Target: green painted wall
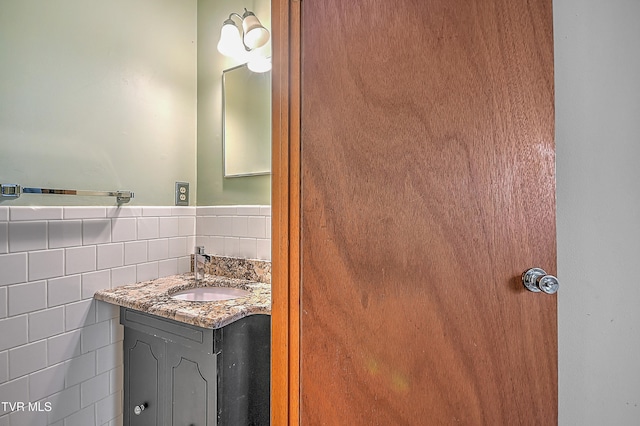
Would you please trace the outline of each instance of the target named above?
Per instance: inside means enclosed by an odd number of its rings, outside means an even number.
[[[266,27],[270,29],[270,2],[263,0],[240,1],[236,0],[116,0],[105,2],[81,0],[0,0],[0,179],[0,183],[13,183],[25,186],[68,189],[131,190],[136,194],[130,205],[173,205],[175,181],[190,182],[191,205],[261,204],[270,204],[271,175],[224,179],[222,169],[222,70],[238,65],[217,52],[216,47],[222,22],[233,12],[241,13],[244,7],[254,11]],[[116,205],[115,198],[38,195],[24,195],[18,199],[0,199],[0,205]]]
[[[131,190],[137,195],[130,205],[172,205],[174,201],[174,181],[190,181],[192,191],[196,190],[197,0],[113,0],[105,1],[69,0],[0,0],[0,143],[0,183],[14,183],[29,186],[70,189]],[[115,205],[115,198],[39,195],[23,195],[19,200],[0,200],[1,205]]]
[[[222,23],[232,12],[241,13],[245,7],[255,13],[265,27],[271,30],[270,0],[251,0],[243,2],[238,0],[198,0],[198,7],[198,121],[197,130],[198,156],[197,170],[198,190],[197,195],[198,205],[261,204],[270,204],[271,190],[271,175],[227,178],[223,178],[222,145],[222,70],[238,65],[238,63],[218,53],[216,49]],[[270,43],[266,48],[270,50]]]

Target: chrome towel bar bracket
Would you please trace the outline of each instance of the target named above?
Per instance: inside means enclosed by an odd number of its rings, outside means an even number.
[[[88,196],[98,196],[117,197],[117,203],[127,203],[134,197],[134,193],[131,191],[104,191],[55,189],[41,188],[25,187],[15,184],[0,184],[0,193],[3,198],[18,198],[23,194],[48,194],[65,195]]]

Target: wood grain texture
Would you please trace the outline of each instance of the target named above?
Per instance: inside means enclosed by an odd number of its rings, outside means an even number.
[[[550,0],[434,0],[364,1],[315,0],[302,2],[302,118],[301,353],[301,424],[306,425],[473,424],[557,424],[557,356],[556,297],[526,292],[519,281],[524,270],[535,265],[556,272],[552,9]]]
[[[301,236],[301,3],[295,0],[291,5],[290,12],[290,71],[289,88],[290,110],[289,167],[291,176],[289,190],[290,237],[288,241],[290,271],[289,276],[289,295],[290,299],[289,318],[289,334],[290,338],[289,351],[289,421],[291,425],[298,425],[300,417],[300,345],[301,281],[301,256],[300,252]]]
[[[271,425],[299,425],[299,361],[300,257],[299,252],[300,218],[300,9],[300,3],[287,0],[272,0],[272,45],[273,51],[272,114],[272,290]]]
[[[288,85],[287,81],[288,69],[288,8],[286,2],[274,0],[271,7],[272,25],[272,151],[272,280],[271,381],[271,424],[287,425],[289,412],[288,407],[288,379],[289,375],[288,354],[289,307],[288,286],[288,257],[287,242],[289,237],[288,218],[288,193],[289,179],[287,142],[288,138],[288,95]]]

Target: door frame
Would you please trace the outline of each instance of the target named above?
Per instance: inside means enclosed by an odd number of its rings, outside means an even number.
[[[299,425],[300,363],[300,190],[301,184],[300,162],[301,142],[300,138],[301,90],[301,74],[300,70],[301,42],[300,29],[301,5],[300,0],[271,0],[272,26],[272,240],[272,255],[271,402],[271,425]]]

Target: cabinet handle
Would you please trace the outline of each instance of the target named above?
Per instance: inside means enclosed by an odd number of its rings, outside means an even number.
[[[141,404],[134,407],[134,414],[136,415],[140,415],[145,409],[148,406],[147,403],[143,403],[145,404]]]

